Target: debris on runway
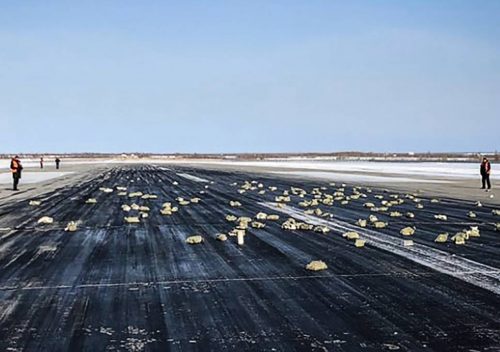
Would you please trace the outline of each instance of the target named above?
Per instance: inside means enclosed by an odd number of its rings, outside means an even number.
[[[131,351],[230,351],[234,350],[281,351],[382,351],[386,350],[471,351],[499,350],[500,343],[500,257],[498,211],[490,205],[452,198],[427,198],[415,193],[405,193],[348,184],[339,184],[282,178],[278,175],[208,170],[183,166],[168,168],[136,165],[117,166],[61,189],[34,198],[0,205],[0,351],[104,350]]]

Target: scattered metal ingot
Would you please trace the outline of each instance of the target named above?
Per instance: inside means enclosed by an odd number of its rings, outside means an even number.
[[[331,231],[330,230],[327,226],[316,226],[315,228],[314,226],[314,231],[318,233],[326,234]]]
[[[416,228],[414,227],[406,227],[400,230],[400,234],[406,236],[410,236],[414,234],[416,230]]]
[[[45,216],[41,217],[38,221],[39,224],[52,224],[53,222],[53,218],[48,216]]]
[[[439,243],[443,243],[447,242],[449,234],[447,233],[441,233],[443,234],[439,234],[434,241],[434,242]]]
[[[73,221],[70,221],[67,225],[65,229],[66,232],[75,232],[77,229],[77,222]]]
[[[127,196],[127,192],[118,192],[117,195],[120,196]]]
[[[119,191],[126,191],[127,189],[127,187],[119,186],[118,186],[115,188]]]
[[[437,199],[431,199],[431,201],[429,202],[434,203],[439,203],[439,200]]]
[[[466,233],[462,232],[458,232],[450,239],[453,241],[454,241],[456,245],[461,245],[465,244],[466,236],[467,236]]]
[[[139,211],[140,207],[138,204],[133,203],[131,206],[132,209],[137,211],[138,209]]]
[[[268,215],[267,218],[267,220],[271,221],[275,221],[279,220],[279,215],[271,214],[273,215]]]
[[[415,216],[415,214],[411,212],[408,212],[404,215],[406,215],[406,217],[410,218],[414,218]]]
[[[172,209],[170,208],[162,208],[160,211],[161,214],[164,215],[172,215]]]
[[[151,194],[145,194],[140,198],[143,199],[156,199],[158,198],[157,195]]]
[[[237,220],[238,218],[236,216],[229,214],[231,215],[228,215],[225,217],[226,221],[231,222],[233,222]]]
[[[423,204],[419,203],[416,205],[417,210],[418,209],[423,209],[424,208]]]
[[[401,217],[402,215],[401,213],[397,211],[394,211],[390,213],[390,216],[393,217]]]
[[[446,221],[447,220],[447,216],[442,214],[438,214],[434,215],[434,218],[438,220]]]
[[[99,190],[105,193],[112,193],[113,191],[113,189],[104,187],[100,187],[102,188],[99,188]]]
[[[217,240],[222,241],[226,241],[227,239],[227,235],[223,234],[218,234],[216,237]]]
[[[266,220],[267,218],[267,214],[262,212],[260,212],[254,217],[258,220]]]
[[[139,217],[129,216],[131,217],[124,217],[124,221],[128,223],[140,223],[140,221]]]
[[[141,212],[149,212],[150,210],[150,208],[146,206],[140,206],[138,210]]]
[[[125,204],[124,203],[121,207],[122,210],[126,212],[128,212],[132,209],[131,208],[129,205]]]
[[[283,223],[282,224],[282,229],[289,230],[296,230],[297,228],[295,219],[291,218],[290,218]]]
[[[90,198],[88,199],[87,199],[85,203],[88,204],[95,204],[97,202],[95,198]]]
[[[241,224],[241,222],[245,222],[248,223],[252,221],[252,218],[244,216],[240,217],[239,216],[238,220]]]
[[[194,235],[196,236],[191,236],[187,238],[185,242],[189,244],[199,244],[203,242],[203,240],[202,236],[198,235]]]
[[[230,201],[229,203],[231,207],[241,207],[241,203],[238,201]]]
[[[299,230],[312,230],[314,229],[314,225],[300,222],[297,222],[296,224],[296,228]]]
[[[196,197],[193,198],[189,201],[194,204],[198,204],[201,200],[200,198]]]
[[[143,195],[143,193],[141,192],[132,192],[127,195],[131,198],[138,197],[142,197]]]
[[[314,260],[316,261],[312,261],[306,265],[306,269],[312,271],[318,271],[325,270],[328,268],[325,262],[324,262],[320,260]]]
[[[353,231],[350,231],[343,234],[342,237],[349,239],[347,240],[352,240],[359,239],[359,235],[358,233]]]
[[[469,211],[468,213],[468,217],[471,218],[475,218],[477,217],[476,213],[472,212],[474,211]]]
[[[366,204],[365,202],[363,206],[367,208],[371,208],[375,207],[375,204],[370,202],[367,202]]]
[[[470,226],[470,229],[466,230],[465,231],[468,237],[480,237],[480,232],[478,226]]]
[[[387,227],[388,224],[385,222],[381,221],[377,221],[373,223],[373,226],[376,228],[383,228]]]
[[[41,203],[41,201],[31,200],[29,203],[30,206],[39,206]]]
[[[370,215],[369,217],[369,221],[372,223],[374,223],[378,221],[378,218],[374,215]]]
[[[252,228],[261,229],[265,227],[265,224],[260,222],[255,221],[251,223]]]
[[[474,204],[478,207],[482,207],[482,203],[479,201],[478,201]]]
[[[364,247],[366,242],[366,240],[358,239],[356,239],[354,243],[355,247],[360,248]]]
[[[356,223],[357,226],[362,227],[363,227],[363,228],[367,226],[367,220],[362,219],[358,219]]]
[[[493,215],[497,215],[500,216],[500,210],[496,209],[493,209],[492,212]]]

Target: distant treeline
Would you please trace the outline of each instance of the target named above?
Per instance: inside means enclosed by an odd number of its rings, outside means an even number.
[[[219,159],[236,160],[303,159],[310,159],[312,158],[330,160],[357,160],[380,161],[452,161],[459,162],[476,161],[484,156],[488,157],[491,161],[500,161],[500,154],[496,152],[434,153],[430,152],[424,153],[385,153],[346,151],[344,152],[322,153],[230,153],[205,154],[203,153],[180,153],[168,154],[146,153],[30,153],[18,154],[21,158],[34,159],[42,157],[49,159],[57,157],[62,158],[70,158],[74,159],[81,158],[89,159],[114,158],[130,159],[153,158],[188,159]],[[0,158],[9,158],[14,154],[0,154]]]

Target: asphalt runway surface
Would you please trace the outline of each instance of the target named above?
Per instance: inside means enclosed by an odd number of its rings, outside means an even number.
[[[399,193],[404,203],[391,207],[391,211],[413,212],[416,218],[390,217],[387,212],[373,212],[362,205],[370,201],[379,206],[382,200],[395,200],[395,191],[359,188],[366,198],[352,199],[347,204],[319,205],[323,215],[305,214],[298,202],[313,199],[313,188],[324,194],[343,192],[345,197],[353,194],[353,185],[331,185],[325,182],[288,180],[277,176],[182,167],[116,166],[39,196],[40,206],[30,206],[27,199],[0,203],[0,351],[225,351],[242,350],[267,351],[500,351],[500,232],[494,229],[500,216],[492,214],[493,206],[477,207],[472,201],[440,198],[438,204],[417,195],[424,207],[417,210],[415,201]],[[263,220],[265,229],[248,228],[244,245],[238,245],[235,236],[222,243],[216,239],[217,234],[230,232],[236,224],[225,220],[226,215],[255,217],[258,212],[280,215],[280,221]],[[481,237],[468,239],[465,245],[433,242],[439,233],[449,232],[450,236],[471,226],[479,226]],[[315,225],[324,225],[332,230],[328,233],[282,229],[281,224],[290,216]],[[120,206],[134,203],[150,207],[149,216],[137,224],[127,224],[123,218],[135,212],[125,213]],[[176,197],[201,199],[199,203],[179,207],[179,211],[168,217],[159,213],[165,201],[177,205]],[[372,214],[389,223],[385,229],[359,228],[353,223]],[[292,187],[300,187],[308,193],[302,198],[294,194],[284,208],[277,208],[275,198]],[[367,241],[364,248],[357,248],[341,234],[354,228]],[[127,193],[138,191],[158,195],[156,200],[118,194],[117,186],[127,187]],[[328,266],[328,270],[312,272],[304,268],[312,260],[323,260]],[[184,243],[190,235],[202,235],[205,242],[195,245]],[[399,235],[404,226],[416,226],[416,233],[410,237]],[[68,221],[80,221],[77,232],[64,232]],[[54,217],[54,224],[43,225],[36,223],[43,216]],[[245,193],[238,193],[245,181],[255,181]],[[448,221],[436,221],[434,214],[447,214]],[[414,247],[403,247],[403,239],[413,239]],[[100,187],[114,188],[112,193],[101,192]],[[241,202],[241,207],[230,207],[229,201]],[[87,198],[96,198],[96,204],[85,204]],[[467,213],[472,210],[478,215],[469,219]]]

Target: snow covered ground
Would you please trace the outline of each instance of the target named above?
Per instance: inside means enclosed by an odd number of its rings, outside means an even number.
[[[20,184],[29,184],[47,181],[48,180],[66,175],[73,172],[24,172],[21,179]],[[12,179],[12,175],[9,171],[8,173],[0,173],[0,184],[10,184],[14,181]]]
[[[392,177],[362,174],[348,173],[333,172],[315,171],[274,171],[271,173],[277,174],[299,176],[308,179],[325,179],[334,181],[351,182],[367,182],[380,183],[403,182],[433,183],[447,183],[452,181],[438,179],[428,179],[409,177]]]
[[[404,176],[413,180],[417,177],[434,178],[432,177],[449,178],[475,179],[480,178],[479,171],[479,163],[457,163],[435,162],[363,162],[355,161],[351,162],[339,161],[207,161],[207,163],[212,163],[239,166],[249,166],[269,168],[280,168],[308,170],[328,173],[335,172],[344,172],[356,175],[356,174],[375,173],[379,176],[386,176],[392,178],[400,178]],[[495,173],[495,166],[497,165],[492,164],[492,179],[500,179],[499,174]]]
[[[408,182],[430,182],[430,179],[437,179],[441,182],[447,179],[453,180],[464,179],[479,179],[479,163],[428,162],[381,162],[357,161],[296,160],[235,161],[227,160],[199,159],[195,160],[191,159],[125,159],[117,158],[115,159],[101,159],[93,160],[63,159],[61,163],[62,168],[67,165],[104,164],[137,163],[164,164],[213,164],[220,165],[264,168],[271,172],[277,169],[288,169],[279,171],[298,175],[299,171],[304,176],[339,179],[349,174],[349,179],[360,181],[367,180],[377,182],[399,181]],[[39,159],[23,159],[23,167],[39,167]],[[500,167],[493,163],[491,180],[500,180],[500,172],[496,172]],[[10,160],[0,159],[0,170],[8,171]],[[46,159],[45,164],[46,168],[54,168],[55,164],[52,159]]]

